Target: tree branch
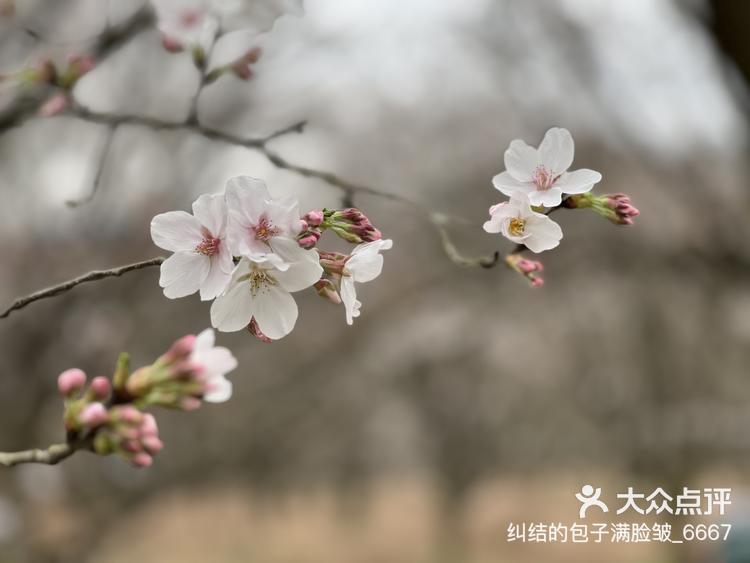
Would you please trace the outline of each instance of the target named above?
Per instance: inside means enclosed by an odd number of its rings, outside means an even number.
[[[35,449],[13,452],[0,452],[0,465],[8,467],[26,463],[36,463],[52,465],[56,464],[70,456],[83,446],[80,445],[65,443],[60,444],[54,444],[45,449]]]
[[[63,283],[40,290],[27,296],[16,299],[0,316],[0,319],[8,317],[13,311],[23,308],[35,301],[56,296],[66,292],[81,284],[100,280],[111,277],[118,277],[128,272],[145,268],[160,265],[164,260],[163,256],[135,263],[106,270],[96,270]]]

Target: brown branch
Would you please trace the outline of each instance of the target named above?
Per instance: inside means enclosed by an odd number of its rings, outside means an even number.
[[[33,449],[14,452],[0,452],[0,465],[7,467],[12,467],[16,465],[27,463],[36,463],[54,465],[67,458],[80,449],[83,445],[64,443],[59,444],[54,444],[45,449]]]
[[[72,199],[65,202],[68,207],[74,208],[91,201],[97,192],[103,175],[111,147],[115,134],[115,128],[111,126],[107,132],[107,138],[98,156],[97,169],[89,193],[85,196],[79,199]]]
[[[8,317],[13,311],[23,308],[35,301],[53,297],[66,292],[81,284],[100,280],[111,277],[118,277],[128,272],[145,268],[160,265],[164,260],[163,256],[135,263],[106,270],[96,270],[57,285],[46,288],[26,296],[17,299],[0,315],[0,319]]]

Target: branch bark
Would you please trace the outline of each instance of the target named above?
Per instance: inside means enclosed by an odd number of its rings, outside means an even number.
[[[0,319],[8,317],[13,311],[24,308],[31,303],[39,300],[53,297],[66,292],[81,284],[100,280],[111,277],[118,277],[128,272],[145,268],[159,265],[164,261],[164,257],[157,257],[151,259],[106,270],[96,270],[57,285],[46,288],[33,293],[27,296],[16,299],[0,316]]]
[[[12,467],[16,465],[27,463],[36,463],[52,465],[56,464],[69,457],[81,447],[74,444],[62,443],[60,444],[54,444],[45,449],[33,449],[14,452],[0,452],[0,465],[7,467]]]

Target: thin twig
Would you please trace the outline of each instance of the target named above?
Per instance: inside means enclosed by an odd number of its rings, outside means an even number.
[[[110,126],[104,145],[100,151],[96,170],[90,191],[86,196],[76,200],[68,200],[65,202],[68,207],[74,208],[91,201],[97,192],[104,172],[108,157],[115,133],[116,129],[114,126]]]
[[[79,449],[75,444],[62,443],[60,444],[54,444],[45,449],[33,449],[14,452],[0,452],[0,465],[8,467],[26,463],[36,463],[52,465],[56,464],[69,457]]]
[[[0,314],[0,318],[6,318],[14,311],[25,307],[35,301],[56,296],[72,289],[78,285],[89,282],[96,281],[111,277],[118,277],[128,272],[145,268],[159,265],[164,261],[164,257],[156,257],[151,259],[106,270],[96,270],[57,285],[46,288],[24,297],[19,298],[14,301],[9,308]]]

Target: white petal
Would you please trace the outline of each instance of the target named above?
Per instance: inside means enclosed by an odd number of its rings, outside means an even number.
[[[345,269],[349,271],[355,281],[361,283],[368,282],[378,277],[382,271],[384,257],[375,250],[357,255],[353,255],[346,263]]]
[[[250,323],[254,310],[254,304],[249,285],[244,282],[240,282],[230,289],[227,293],[216,298],[211,307],[210,313],[212,326],[223,332],[232,332],[242,330]]]
[[[354,281],[351,277],[344,277],[341,281],[341,285],[340,296],[345,308],[347,324],[352,325],[353,323],[353,318],[359,316],[359,308],[358,304],[361,305],[356,298],[356,291]]]
[[[302,225],[300,218],[299,207],[298,202],[290,198],[282,201],[275,201],[270,203],[267,210],[266,216],[273,226],[280,229],[279,236],[294,238],[300,233]]]
[[[195,293],[208,274],[209,264],[207,257],[194,253],[177,252],[167,259],[161,264],[159,285],[164,288],[164,296],[173,299],[183,297]]]
[[[529,182],[521,182],[517,180],[506,171],[493,177],[492,182],[494,187],[502,193],[508,196],[512,196],[517,193],[521,193],[525,194],[535,190],[536,186]]]
[[[200,350],[190,358],[205,369],[206,374],[210,377],[221,376],[233,370],[237,367],[237,360],[227,348],[223,347],[213,347],[206,350]]]
[[[542,142],[539,147],[539,160],[542,165],[555,176],[564,172],[571,166],[574,156],[574,143],[571,135],[567,129],[561,128],[552,128],[547,131]]]
[[[201,300],[205,301],[213,299],[224,292],[228,286],[231,278],[231,269],[228,271],[223,270],[227,267],[223,262],[221,254],[209,258],[210,269],[200,288],[200,296]]]
[[[156,215],[151,222],[151,236],[154,243],[161,248],[172,252],[183,251],[192,251],[202,240],[201,225],[198,219],[183,211],[173,211]]]
[[[220,238],[225,232],[227,220],[227,208],[224,194],[203,194],[192,204],[193,214],[199,221],[202,225],[208,229],[215,238]]]
[[[546,190],[536,190],[528,193],[528,197],[529,203],[533,206],[555,207],[560,205],[562,200],[562,191],[559,187],[555,186]]]
[[[271,274],[286,292],[296,292],[311,286],[321,279],[324,271],[320,265],[318,252],[312,249],[308,250],[299,247],[298,242],[288,239],[276,238],[273,242],[273,246],[283,258],[288,266],[287,271],[274,270]]]
[[[298,315],[298,309],[294,298],[287,292],[278,286],[271,286],[256,297],[254,317],[262,333],[274,340],[282,338],[291,332],[295,325]]]
[[[200,351],[209,349],[213,348],[215,341],[215,334],[213,330],[209,328],[207,328],[197,335],[194,345],[193,351],[193,355]]]
[[[228,207],[230,211],[230,217],[242,216],[251,224],[256,224],[263,213],[266,210],[267,202],[272,199],[265,184],[262,180],[247,176],[238,176],[228,180],[226,188],[226,199]]]
[[[533,252],[537,253],[554,248],[558,245],[563,236],[562,230],[559,225],[548,217],[538,214],[540,216],[533,219],[527,220],[527,228],[531,235],[523,243]]]
[[[538,164],[538,153],[536,149],[528,145],[523,140],[513,140],[504,155],[505,168],[512,177],[521,182],[530,182],[534,171]]]
[[[227,401],[232,396],[233,388],[232,383],[224,377],[217,377],[211,379],[209,383],[209,390],[204,394],[203,399],[204,401],[214,403],[219,403]]]
[[[562,175],[554,185],[560,188],[563,193],[572,194],[578,194],[585,193],[591,190],[595,184],[601,181],[602,177],[600,173],[589,169],[580,169]]]

